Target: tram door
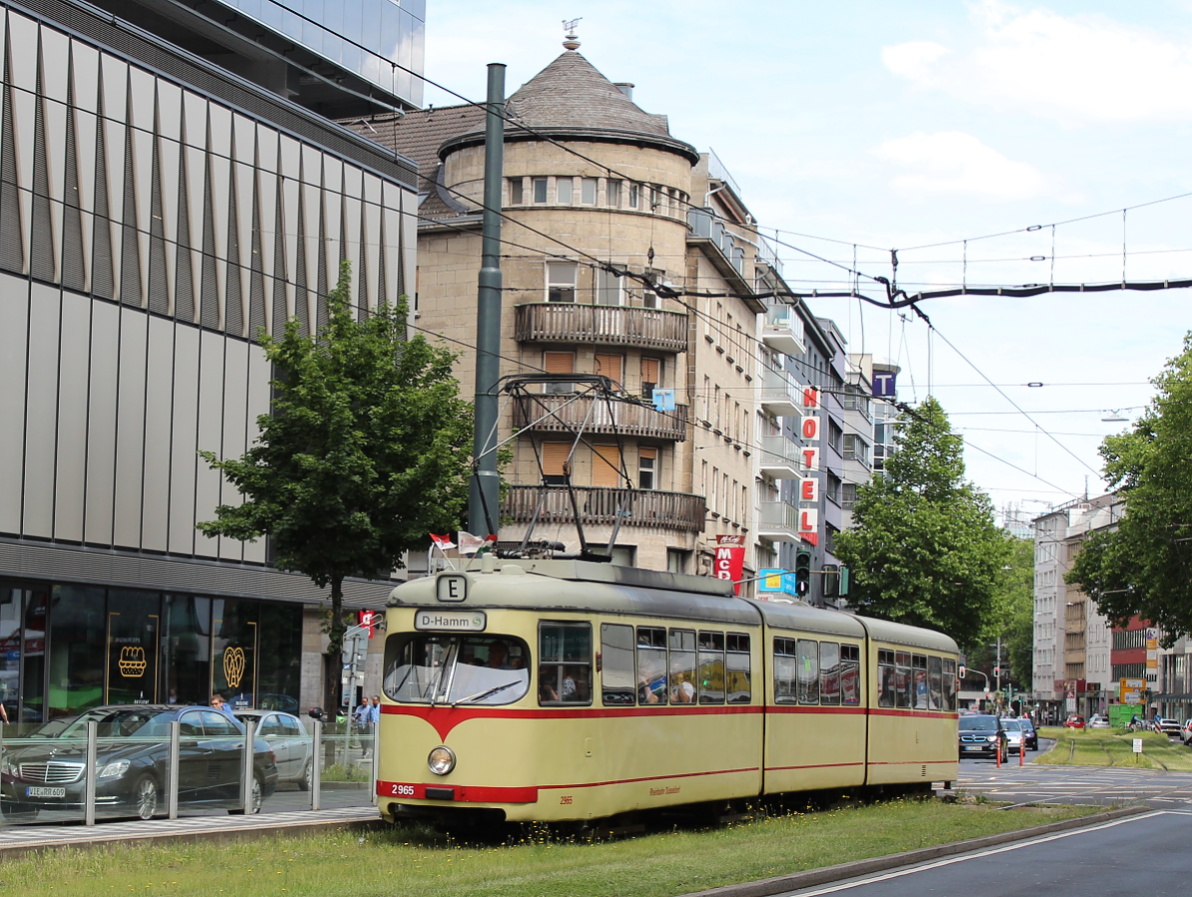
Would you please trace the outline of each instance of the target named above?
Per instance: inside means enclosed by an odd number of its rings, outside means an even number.
[[[123,602],[114,593],[110,599],[107,620],[107,650],[104,704],[157,703],[158,668],[160,621],[159,613],[150,613],[143,600]]]

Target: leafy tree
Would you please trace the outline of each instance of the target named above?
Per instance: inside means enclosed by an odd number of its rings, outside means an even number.
[[[1110,486],[1125,503],[1125,514],[1113,527],[1089,533],[1064,581],[1079,586],[1113,623],[1124,626],[1134,614],[1160,627],[1166,646],[1192,629],[1192,333],[1185,336],[1183,353],[1167,362],[1165,369],[1151,381],[1157,391],[1148,407],[1128,432],[1105,438],[1100,449]]]
[[[1010,678],[1018,688],[1027,689],[1031,687],[1033,672],[1033,634],[1034,612],[1033,588],[1034,568],[1034,546],[1032,540],[1016,538],[1003,531],[1006,548],[1006,558],[1002,568],[1002,576],[994,597],[992,610],[987,625],[980,638],[981,646],[967,655],[969,667],[983,671],[990,676],[992,686],[998,654],[996,646],[999,639],[1001,643],[1001,662],[1003,669],[1009,668],[1010,675],[1002,674],[1003,687]]]
[[[896,451],[886,462],[884,474],[859,488],[851,528],[836,537],[836,553],[850,568],[852,583],[849,600],[861,613],[944,631],[965,648],[978,644],[992,614],[1008,551],[1004,534],[995,526],[992,502],[965,479],[961,437],[952,433],[945,413],[936,399],[929,397],[913,412],[903,412]]]
[[[403,565],[404,552],[427,542],[428,532],[456,529],[466,506],[472,432],[471,406],[458,398],[458,385],[452,375],[453,354],[417,336],[406,339],[405,306],[384,306],[358,321],[350,303],[350,266],[343,264],[337,288],[328,296],[329,319],[316,336],[302,335],[298,321],[289,321],[280,339],[262,332],[259,339],[275,373],[272,410],[258,418],[259,437],[241,458],[218,460],[212,451],[199,454],[241,492],[244,503],[216,507],[217,520],[197,524],[203,534],[249,541],[269,535],[277,568],[305,573],[321,588],[329,588],[330,613],[325,626],[329,639],[324,672],[324,699],[329,707],[339,707],[342,646],[349,622],[343,611],[343,582],[346,577],[384,578]]]

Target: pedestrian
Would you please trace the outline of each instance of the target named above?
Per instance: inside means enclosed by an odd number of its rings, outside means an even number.
[[[0,700],[0,723],[7,725],[9,721],[6,708],[3,702]]]
[[[216,710],[222,713],[230,719],[235,719],[234,715],[220,694],[216,693],[211,696],[210,703],[211,708]]]
[[[375,738],[376,729],[380,715],[380,700],[379,695],[373,695],[370,703],[361,706],[366,706],[365,721],[365,734],[362,739],[367,739],[363,756],[366,757],[370,756]]]

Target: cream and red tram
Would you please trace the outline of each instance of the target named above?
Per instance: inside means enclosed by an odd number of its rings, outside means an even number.
[[[488,561],[483,570],[443,573],[397,586],[388,601],[377,793],[377,807],[386,819],[428,817],[445,821],[576,821],[612,817],[682,805],[742,800],[783,792],[876,786],[924,790],[957,776],[955,676],[957,657],[955,642],[939,633],[809,607],[733,597],[730,584],[708,578],[666,574],[578,561]]]

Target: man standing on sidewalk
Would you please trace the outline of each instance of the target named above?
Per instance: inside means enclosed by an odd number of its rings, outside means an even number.
[[[365,748],[363,757],[371,756],[372,747],[375,742],[376,727],[379,722],[380,710],[380,702],[379,695],[373,695],[365,713],[365,733],[362,739]]]

